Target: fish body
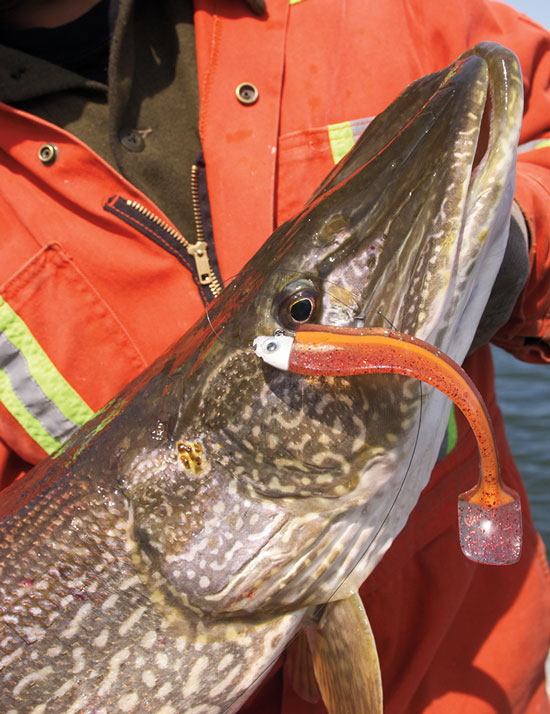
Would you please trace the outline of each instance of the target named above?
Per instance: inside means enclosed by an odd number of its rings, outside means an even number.
[[[106,714],[135,711],[162,714],[214,714],[237,711],[295,635],[310,624],[318,607],[354,596],[406,521],[435,463],[450,404],[438,392],[399,375],[311,378],[276,370],[259,362],[251,347],[254,336],[280,329],[291,332],[305,322],[344,326],[391,324],[440,348],[461,363],[471,343],[506,246],[522,105],[522,84],[517,58],[500,46],[485,44],[473,48],[449,68],[415,82],[371,124],[347,158],[335,168],[298,216],[280,227],[209,308],[207,316],[65,444],[59,452],[2,495],[0,530],[0,702],[8,714]],[[335,679],[319,665],[327,689]]]

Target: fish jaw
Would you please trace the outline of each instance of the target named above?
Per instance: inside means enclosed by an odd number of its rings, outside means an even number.
[[[481,44],[466,53],[447,70],[419,81],[404,93],[421,95],[408,111],[416,114],[393,136],[379,138],[381,130],[374,133],[374,147],[359,146],[373,141],[371,132],[366,131],[347,161],[324,190],[345,194],[345,183],[365,181],[364,198],[369,207],[367,212],[356,199],[357,221],[342,199],[338,220],[343,227],[334,239],[336,249],[316,268],[321,277],[348,290],[354,298],[350,308],[337,305],[330,294],[325,299],[325,310],[318,321],[346,325],[388,326],[418,336],[444,350],[460,363],[464,358],[487,300],[506,245],[514,187],[516,151],[521,123],[523,91],[519,64],[514,54],[497,45]],[[402,110],[399,100],[373,122],[394,125],[393,112]]]
[[[485,307],[495,278],[500,267],[508,239],[511,208],[514,195],[516,158],[523,110],[523,88],[520,65],[513,53],[490,43],[481,43],[464,56],[479,54],[487,64],[489,71],[489,83],[482,129],[485,136],[480,138],[483,154],[479,149],[464,210],[461,256],[457,271],[455,299],[448,302],[447,314],[451,316],[455,325],[454,330],[442,335],[444,328],[433,328],[433,343],[451,351],[455,360],[462,361],[472,342],[473,334]]]

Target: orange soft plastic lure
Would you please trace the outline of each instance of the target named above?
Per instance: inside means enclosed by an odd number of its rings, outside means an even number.
[[[522,532],[521,506],[518,494],[502,483],[493,430],[487,410],[475,385],[463,369],[449,357],[426,342],[400,332],[381,328],[346,328],[317,325],[304,325],[294,337],[282,334],[257,337],[253,344],[256,352],[264,361],[278,368],[305,375],[324,376],[346,376],[373,373],[393,373],[409,376],[431,385],[449,397],[465,415],[476,437],[480,455],[480,473],[477,485],[458,496],[458,511],[460,542],[464,555],[478,563],[504,565],[516,562],[521,555]]]

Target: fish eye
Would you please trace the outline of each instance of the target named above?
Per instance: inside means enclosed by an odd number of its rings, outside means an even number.
[[[309,280],[301,279],[286,286],[279,294],[274,303],[274,316],[281,325],[288,330],[295,331],[299,325],[311,322],[314,318],[316,314],[318,302],[318,292],[314,284]]]

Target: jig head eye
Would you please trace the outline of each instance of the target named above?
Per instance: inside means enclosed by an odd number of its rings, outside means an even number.
[[[305,279],[300,279],[289,284],[281,291],[275,300],[274,305],[274,318],[280,323],[283,328],[294,331],[301,325],[314,321],[316,315],[319,299],[318,291],[312,281]]]

